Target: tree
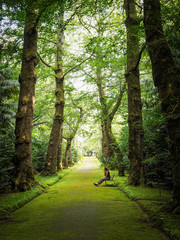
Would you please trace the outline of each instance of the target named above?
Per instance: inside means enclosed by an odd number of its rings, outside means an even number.
[[[128,180],[129,184],[136,185],[144,185],[144,169],[143,162],[145,157],[144,142],[144,132],[142,120],[142,111],[141,94],[139,78],[139,69],[138,62],[139,52],[138,27],[139,23],[137,17],[135,4],[134,0],[125,0],[124,4],[126,12],[126,17],[127,39],[127,69],[126,78],[128,86],[128,113],[129,135],[129,152],[128,156],[130,161],[130,174]]]
[[[180,205],[180,146],[179,148],[180,136],[179,134],[180,130],[180,104],[179,100],[180,84],[180,68],[176,64],[174,60],[169,46],[167,43],[166,38],[163,31],[161,17],[161,8],[159,0],[144,0],[144,23],[146,36],[146,40],[148,44],[148,50],[152,65],[153,77],[155,85],[158,89],[160,98],[162,103],[162,110],[164,113],[167,120],[167,124],[169,140],[169,146],[171,155],[173,176],[173,198],[176,205]]]
[[[56,61],[56,66],[54,72],[55,72],[56,88],[55,93],[56,97],[55,108],[55,113],[54,117],[53,124],[50,136],[48,148],[47,152],[46,161],[44,172],[45,175],[50,174],[50,175],[56,173],[57,158],[58,152],[58,147],[60,143],[59,142],[60,133],[60,129],[62,129],[63,120],[64,104],[64,79],[62,61],[63,63],[63,49],[64,27],[64,4],[62,4],[59,11],[59,19],[57,31],[57,41],[56,46],[57,50]]]
[[[112,121],[117,110],[121,103],[122,97],[126,87],[126,83],[125,83],[120,91],[119,95],[111,111],[107,104],[106,99],[105,92],[103,88],[101,71],[99,68],[97,71],[97,83],[99,95],[99,99],[101,106],[101,118],[102,138],[102,150],[104,159],[108,159],[112,160],[112,157],[116,156],[118,164],[119,175],[124,177],[124,168],[122,163],[123,159],[123,156],[120,149],[119,145],[114,136],[112,132]]]
[[[31,144],[32,128],[33,112],[35,96],[34,97],[36,78],[37,78],[35,70],[37,63],[38,65],[37,48],[38,28],[39,14],[39,7],[37,3],[28,1],[26,8],[26,21],[24,31],[24,41],[21,73],[19,77],[20,91],[18,109],[16,116],[16,122],[15,133],[16,137],[15,146],[15,152],[13,161],[15,166],[15,169],[13,175],[13,188],[16,190],[24,191],[32,188],[33,185],[36,184],[33,173],[32,168],[32,159]]]
[[[15,167],[13,175],[13,183],[12,185],[13,189],[23,191],[31,189],[34,184],[37,184],[32,169],[32,151],[31,146],[33,114],[35,98],[35,86],[37,77],[36,74],[36,67],[39,61],[37,54],[38,25],[41,17],[45,10],[49,5],[48,1],[38,1],[36,2],[26,1],[25,4],[26,17],[24,31],[24,40],[21,71],[19,78],[20,88],[19,101],[18,106],[18,110],[16,116],[16,120],[15,133],[16,137],[15,144],[15,151],[13,161]]]

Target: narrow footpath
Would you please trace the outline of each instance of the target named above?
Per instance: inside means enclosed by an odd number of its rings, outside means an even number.
[[[107,186],[104,183],[98,187],[94,186],[93,183],[103,176],[103,171],[100,167],[96,158],[84,158],[84,162],[67,175],[55,185],[49,188],[49,190],[27,204],[12,214],[12,220],[6,223],[0,225],[0,239],[3,240],[163,240],[168,239],[151,225],[143,215],[137,206],[135,202],[130,201],[117,187]]]

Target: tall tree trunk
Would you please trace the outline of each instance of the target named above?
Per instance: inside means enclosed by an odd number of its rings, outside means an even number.
[[[31,145],[32,131],[33,113],[35,98],[35,85],[37,76],[36,75],[36,65],[38,64],[37,49],[37,44],[38,32],[37,25],[38,21],[37,4],[32,2],[31,6],[27,7],[26,14],[26,20],[24,32],[24,41],[22,61],[21,73],[19,77],[20,89],[19,101],[18,106],[18,110],[16,115],[16,119],[15,134],[16,135],[14,161],[15,168],[13,176],[13,188],[18,191],[25,191],[31,189],[36,182],[34,178],[32,167],[32,154]]]
[[[110,159],[114,158],[114,153],[113,148],[110,141],[110,137],[108,137],[108,134],[106,121],[102,121],[101,127],[102,131],[102,154],[103,158],[107,160]]]
[[[105,93],[102,82],[102,77],[101,68],[100,70],[97,66],[97,84],[99,95],[100,102],[101,106],[101,120],[102,138],[102,153],[103,157],[106,161],[110,161],[113,157],[114,159],[114,153],[113,148],[111,144],[111,140],[108,134],[107,119],[108,114],[109,114],[107,105],[105,97]]]
[[[58,148],[57,161],[57,171],[63,170],[62,169],[62,148],[63,134],[63,129],[62,127],[60,131],[59,144]]]
[[[69,158],[69,152],[71,147],[71,143],[72,139],[70,138],[66,138],[67,142],[65,153],[65,157],[64,168],[68,168],[69,164],[68,162]]]
[[[170,48],[167,43],[165,37],[162,26],[161,16],[160,1],[158,0],[144,0],[144,21],[146,37],[146,41],[148,42],[148,49],[150,57],[152,64],[153,77],[155,85],[158,89],[160,98],[162,103],[162,110],[165,114],[167,120],[167,124],[169,140],[169,145],[171,156],[172,161],[173,181],[173,196],[174,202],[180,205],[180,144],[179,146],[180,138],[180,102],[179,98],[180,88],[180,67],[176,66],[172,56]]]
[[[69,165],[72,166],[73,166],[73,162],[72,153],[72,145],[71,143],[69,150]]]
[[[111,120],[109,119],[107,126],[107,136],[108,134],[109,143],[115,154],[117,159],[118,169],[118,174],[119,176],[123,176],[125,175],[124,171],[124,167],[122,163],[123,161],[123,154],[121,152],[119,145],[114,136],[112,132],[111,126],[112,124]]]
[[[129,184],[136,185],[144,185],[145,180],[144,179],[144,169],[143,162],[145,157],[144,140],[144,130],[142,120],[142,111],[141,94],[139,78],[139,70],[138,66],[136,67],[138,59],[139,54],[139,50],[138,29],[139,24],[137,20],[135,1],[133,0],[125,0],[124,4],[126,12],[126,17],[127,39],[127,70],[126,79],[128,86],[128,113],[129,135],[129,152],[128,156],[130,161],[130,174],[128,180]]]
[[[60,140],[60,131],[62,127],[63,122],[64,106],[64,79],[62,63],[63,59],[62,57],[63,53],[63,49],[64,29],[64,14],[63,3],[61,6],[61,10],[59,14],[59,21],[57,35],[57,51],[56,66],[55,73],[56,85],[55,96],[56,94],[55,112],[52,129],[51,131],[46,160],[44,175],[50,175],[56,173],[57,158],[59,142]]]

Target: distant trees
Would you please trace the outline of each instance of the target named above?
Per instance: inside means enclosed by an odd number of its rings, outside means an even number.
[[[72,166],[73,165],[72,152],[72,141],[74,138],[83,120],[83,117],[84,113],[82,107],[78,107],[74,101],[74,105],[75,109],[79,109],[79,116],[77,120],[77,122],[75,119],[75,124],[72,125],[72,123],[68,123],[67,121],[67,123],[69,126],[69,133],[65,135],[63,135],[63,138],[67,141],[65,153],[64,166],[66,168],[68,168],[68,165]]]

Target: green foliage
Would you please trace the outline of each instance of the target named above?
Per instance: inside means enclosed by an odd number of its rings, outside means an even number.
[[[122,128],[121,131],[119,138],[119,143],[121,151],[123,155],[123,163],[125,167],[125,169],[129,169],[129,165],[128,152],[128,141],[129,129],[126,123]]]
[[[72,152],[72,158],[74,163],[77,163],[78,161],[78,151],[77,150],[73,145],[71,150]]]
[[[173,54],[174,60],[175,60],[178,65],[180,61],[180,52],[179,47],[180,41],[179,22],[180,9],[180,5],[179,1],[173,0],[175,1],[171,1],[165,0],[161,2],[162,16],[163,23],[164,29],[168,43],[171,48]]]
[[[7,128],[2,131],[0,131],[0,143],[1,147],[0,156],[0,191],[2,191],[6,189],[11,182],[11,178],[10,177],[14,167],[12,163],[12,159],[14,151],[14,133],[12,127],[11,129],[7,129]],[[0,127],[2,130],[1,126]]]
[[[47,148],[48,144],[48,139],[44,134],[44,140],[42,135],[40,139],[34,135],[33,134],[32,141],[32,152],[33,164],[33,168],[35,171],[40,172],[44,170],[46,155]]]
[[[103,166],[105,166],[109,169],[113,170],[118,169],[118,164],[117,157],[115,156],[107,159],[103,157],[102,153],[100,152],[98,156],[98,158]],[[123,157],[122,166],[124,166],[125,169],[128,169],[129,167],[129,161],[126,157],[126,155]]]
[[[107,158],[107,159],[103,157],[102,153],[100,153],[99,156],[98,155],[100,161],[103,166],[107,167],[107,168],[112,170],[117,169],[117,158],[115,157]]]
[[[5,66],[0,66],[2,67],[2,71],[0,73],[0,144],[1,148],[0,153],[0,191],[7,189],[8,185],[12,182],[10,177],[13,170],[13,166],[12,161],[14,150],[14,142],[15,136],[14,131],[15,117],[17,106],[17,105],[12,102],[12,98],[16,98],[16,96],[18,92],[18,82],[13,80],[11,80],[13,76],[14,72],[10,72]]]
[[[158,183],[162,182],[166,184],[171,187],[172,185],[172,172],[171,167],[170,154],[168,148],[168,138],[166,126],[166,120],[161,112],[161,108],[158,94],[157,93],[157,89],[153,86],[151,78],[144,80],[146,84],[143,90],[143,100],[144,104],[143,115],[144,122],[145,138],[145,148],[146,152],[145,169],[147,178],[150,185],[152,181]]]
[[[57,173],[56,175],[48,176],[44,177],[40,174],[36,175],[36,180],[38,180],[39,184],[46,188],[46,187],[54,185],[56,183],[62,178],[61,173]]]

